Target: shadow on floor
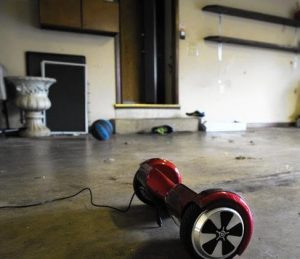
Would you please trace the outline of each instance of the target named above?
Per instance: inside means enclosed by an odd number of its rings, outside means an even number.
[[[156,212],[151,207],[143,205],[133,206],[128,213],[123,213],[113,212],[106,209],[96,209],[92,208],[78,209],[73,210],[55,205],[50,205],[47,207],[31,208],[15,211],[7,211],[8,215],[0,214],[0,226],[1,230],[0,235],[0,258],[76,258],[132,258],[189,258],[181,256],[186,254],[178,238],[178,228],[168,219],[165,220],[165,224],[161,229],[156,225],[155,216]],[[167,239],[177,237],[173,240]]]
[[[143,205],[134,205],[133,204],[128,213],[120,213],[116,212],[112,213],[111,214],[112,219],[116,226],[117,226],[122,229],[128,229],[128,228],[136,230],[147,229],[154,229],[159,228],[159,227],[156,220],[157,220],[157,213],[156,209],[147,205],[141,204]],[[169,218],[169,216],[167,212],[163,210],[160,210],[160,216],[163,221],[164,221]]]
[[[157,240],[153,241],[149,241],[146,243],[137,248],[135,254],[129,259],[185,259],[189,259],[193,258],[189,256],[179,239],[161,240]]]

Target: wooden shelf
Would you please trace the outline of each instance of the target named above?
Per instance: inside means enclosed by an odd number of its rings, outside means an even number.
[[[229,37],[221,36],[208,36],[203,39],[206,41],[214,42],[219,43],[233,44],[237,45],[254,47],[259,48],[269,49],[282,51],[296,53],[300,53],[300,48],[296,47],[291,47],[274,44],[270,43],[262,42],[255,41],[242,39]]]
[[[283,17],[257,12],[234,8],[220,5],[208,5],[204,7],[203,6],[202,10],[208,12],[216,13],[218,14],[222,14],[239,17],[256,20],[272,23],[294,27],[300,27],[300,21],[295,20]]]

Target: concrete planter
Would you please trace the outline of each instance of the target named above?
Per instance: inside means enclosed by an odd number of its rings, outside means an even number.
[[[45,125],[43,121],[43,112],[51,107],[51,103],[48,96],[49,87],[57,80],[50,78],[36,77],[18,76],[13,77],[6,77],[7,80],[13,84],[16,88],[17,93],[16,104],[18,108],[24,110],[26,122],[25,123],[25,130],[21,132],[21,135],[25,137],[41,137],[50,135],[50,131]]]

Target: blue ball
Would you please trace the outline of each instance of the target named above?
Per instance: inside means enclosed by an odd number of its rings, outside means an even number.
[[[94,122],[91,127],[91,133],[96,139],[101,140],[108,140],[110,137],[113,131],[113,127],[111,123],[109,121],[105,120],[98,120]]]
[[[98,120],[97,122],[101,122],[104,127],[106,127],[106,128],[109,132],[111,135],[113,132],[113,127],[112,123],[108,120],[100,119],[102,120]]]

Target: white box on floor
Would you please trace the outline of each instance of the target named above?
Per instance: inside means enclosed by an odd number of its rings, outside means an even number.
[[[208,132],[212,132],[229,131],[245,131],[247,128],[247,123],[239,122],[221,122],[207,121],[205,124],[207,133]]]

